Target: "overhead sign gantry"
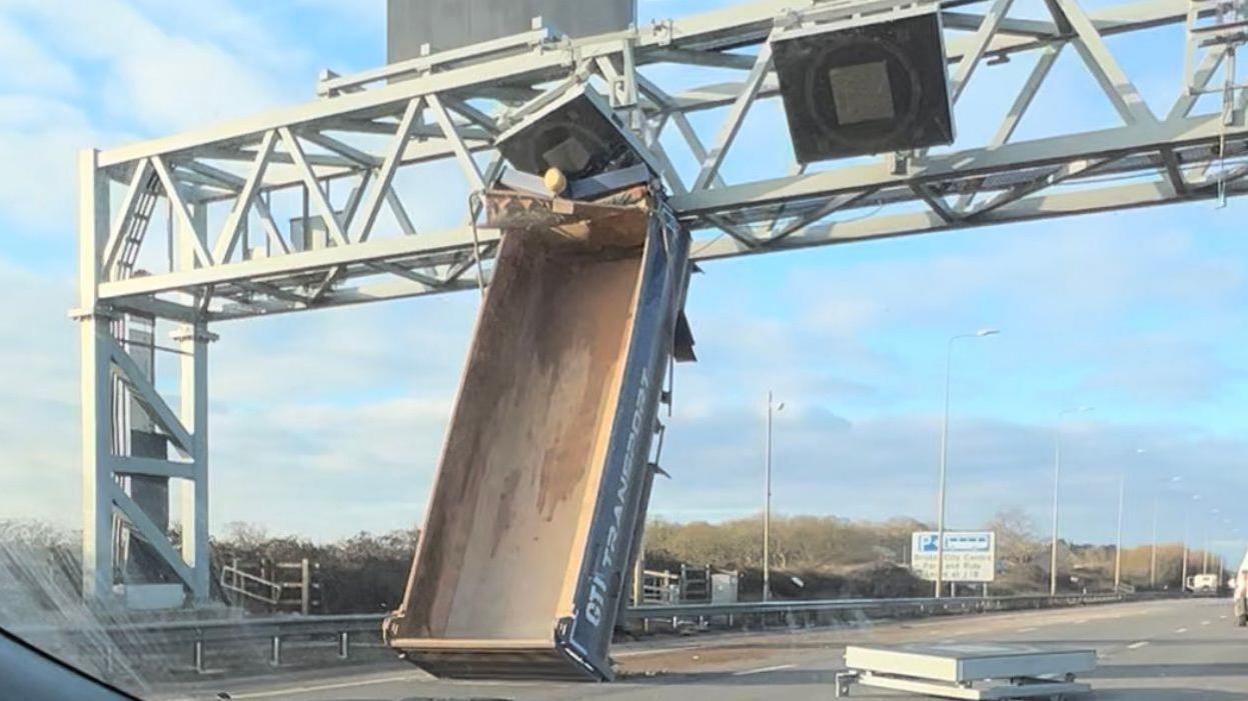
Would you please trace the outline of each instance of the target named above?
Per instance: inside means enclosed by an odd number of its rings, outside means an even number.
[[[602,97],[661,175],[673,210],[694,237],[690,253],[695,261],[1116,209],[1240,195],[1248,188],[1246,92],[1232,56],[1243,41],[1244,4],[1239,0],[1139,0],[1088,12],[1074,0],[1047,0],[1047,18],[1012,15],[1010,0],[907,5],[879,1],[765,0],[740,7],[573,40],[546,26],[476,45],[422,55],[352,76],[325,75],[312,102],[143,143],[82,154],[80,166],[80,297],[84,458],[84,591],[88,597],[110,598],[118,581],[114,519],[134,531],[167,566],[161,580],[182,584],[196,602],[208,598],[208,348],[221,321],[478,288],[489,280],[500,232],[471,224],[440,231],[419,230],[411,213],[446,205],[398,183],[402,172],[442,161],[456,164],[465,192],[483,192],[504,166],[496,148],[499,135],[586,85]],[[1032,67],[1008,93],[1000,93],[1002,121],[994,133],[962,134],[956,147],[939,146],[953,136],[928,81],[916,102],[913,74],[897,70],[887,49],[892,23],[914,18],[940,29],[952,115],[971,81],[1001,62],[1029,59]],[[729,183],[724,174],[747,116],[761,101],[784,100],[790,122],[803,129],[790,74],[806,71],[829,78],[818,90],[859,92],[887,76],[890,90],[844,102],[836,119],[813,115],[823,143],[800,144],[789,172],[755,172]],[[1021,141],[1014,137],[1062,53],[1073,53],[1119,119],[1115,126]],[[1185,28],[1189,60],[1178,46],[1172,64],[1183,89],[1166,111],[1153,112],[1106,44],[1107,37],[1153,48],[1151,29]],[[177,546],[132,488],[136,477],[182,482],[181,539]],[[839,32],[874,38],[878,52],[867,60],[801,59],[794,47]],[[866,124],[904,118],[915,128],[877,135],[883,153],[808,166],[804,162],[850,153],[836,135],[867,131]],[[154,371],[130,352],[140,347],[167,358],[171,349],[181,376],[175,407]],[[662,65],[709,71],[707,84],[684,89]],[[161,444],[134,439],[129,418],[139,411]],[[902,53],[914,71],[931,71],[933,59]],[[717,110],[717,126],[702,130],[692,114]],[[173,349],[147,331],[174,327]],[[695,166],[682,170],[678,147]],[[927,137],[906,143],[920,125]]]

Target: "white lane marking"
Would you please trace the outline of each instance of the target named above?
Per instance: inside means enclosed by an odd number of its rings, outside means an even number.
[[[733,676],[743,676],[770,672],[793,668],[797,664],[786,664],[782,665],[779,665],[747,670],[738,671],[733,673]]]
[[[401,675],[348,682],[298,687],[289,687],[277,690],[236,694],[231,695],[231,699],[252,699],[287,696],[295,694],[315,692],[394,682],[420,680],[426,678],[418,675]]]
[[[1202,626],[1206,626],[1211,624],[1211,621],[1207,620],[1203,620],[1201,623]]]
[[[1219,618],[1220,620],[1224,620],[1228,618],[1228,616],[1226,615],[1220,615]]]
[[[1180,634],[1185,633],[1189,630],[1185,627],[1176,628],[1174,632]]]
[[[1030,632],[1037,630],[1037,627],[1027,627],[1023,628],[1019,628],[1017,632],[1021,633],[1025,633]]]
[[[1130,644],[1126,647],[1133,650],[1141,648],[1149,645],[1149,641],[1141,641]]]

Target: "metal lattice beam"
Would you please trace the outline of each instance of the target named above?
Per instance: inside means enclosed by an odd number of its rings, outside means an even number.
[[[420,196],[393,186],[393,178],[406,167],[449,159],[455,161],[469,191],[486,185],[473,154],[492,151],[492,137],[510,118],[555,98],[563,87],[601,80],[618,105],[631,93],[650,133],[646,134],[687,226],[727,233],[733,243],[694,244],[701,256],[764,252],[812,238],[802,232],[841,211],[915,203],[936,217],[938,228],[982,223],[988,211],[1029,200],[1055,187],[1094,183],[1091,174],[1153,175],[1169,180],[1177,200],[1209,196],[1207,188],[1185,186],[1191,172],[1207,176],[1210,148],[1225,138],[1232,161],[1244,153],[1244,124],[1189,113],[1196,101],[1185,92],[1163,120],[1153,115],[1107,48],[1103,38],[1186,21],[1187,5],[1180,0],[1150,0],[1086,13],[1072,0],[1054,0],[1052,21],[1009,17],[1009,0],[993,0],[977,15],[966,2],[945,3],[955,98],[977,76],[992,69],[984,60],[1034,52],[1037,65],[1020,87],[1000,129],[978,149],[920,154],[898,175],[889,161],[727,184],[720,175],[744,119],[755,103],[776,98],[777,86],[765,42],[780,15],[771,1],[637,30],[628,39],[558,41],[542,32],[482,47],[478,56],[469,49],[324,82],[322,93],[336,96],[266,116],[101,153],[104,174],[125,184],[130,199],[150,166],[175,193],[175,215],[194,202],[228,202],[239,213],[222,232],[229,234],[250,209],[258,212],[271,254],[264,260],[236,260],[232,237],[218,238],[211,250],[198,251],[191,269],[154,272],[138,281],[105,277],[100,297],[120,307],[149,304],[174,292],[204,292],[210,285],[235,284],[250,297],[285,302],[308,291],[308,276],[319,270],[307,309],[328,304],[330,289],[344,291],[364,278],[399,274],[375,263],[405,257],[402,269],[430,281],[449,280],[419,258],[472,249],[469,229],[402,242],[378,256],[371,246],[384,200],[400,229],[383,233],[409,237],[416,232],[407,213]],[[1021,143],[1009,143],[1064,45],[1072,43],[1087,70],[1123,118],[1124,127]],[[308,205],[334,241],[333,251],[296,251],[266,205],[271,194],[305,187]],[[662,63],[739,71],[742,80],[672,92],[637,70]],[[681,174],[657,135],[673,123],[699,166],[698,172]],[[332,182],[366,180],[371,174],[382,176],[344,211],[333,210],[326,194]],[[524,107],[498,98],[498,85],[534,87],[554,84]],[[702,134],[686,116],[692,111],[727,108],[717,134]],[[842,5],[815,2],[805,20],[834,19],[847,12]],[[231,296],[228,287],[204,308],[204,320],[219,319]],[[1207,81],[1217,68],[1216,55],[1196,70]],[[361,139],[359,130],[390,137],[389,146]],[[130,206],[124,202],[112,232],[125,225]],[[1103,208],[1094,197],[1083,197],[1089,211]],[[422,121],[420,106],[430,107],[433,123]],[[858,230],[912,231],[859,225]],[[107,254],[114,255],[116,237],[111,235]],[[400,74],[411,80],[382,84]],[[1094,170],[1080,164],[1104,161]],[[283,149],[271,148],[275,133]],[[164,163],[177,163],[176,175]]]

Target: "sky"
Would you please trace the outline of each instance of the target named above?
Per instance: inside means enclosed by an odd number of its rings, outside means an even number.
[[[856,519],[933,518],[947,340],[952,336],[997,327],[1000,335],[957,341],[952,363],[948,511],[951,528],[979,528],[1000,509],[1020,508],[1047,534],[1056,443],[1062,445],[1062,534],[1075,541],[1113,541],[1118,480],[1126,474],[1126,541],[1149,541],[1155,504],[1160,538],[1177,541],[1187,519],[1193,541],[1208,536],[1229,555],[1243,550],[1242,496],[1248,488],[1245,407],[1248,403],[1248,206],[1235,201],[1222,210],[1209,202],[861,243],[708,263],[692,283],[688,309],[701,361],[679,366],[662,464],[672,477],[657,484],[650,514],[673,520],[721,520],[754,515],[761,509],[765,406],[768,389],[786,406],[774,420],[774,511],[784,514],[827,514]],[[0,0],[0,151],[0,277],[10,283],[0,305],[0,517],[40,518],[77,528],[80,508],[77,330],[66,314],[75,301],[74,155],[78,148],[115,146],[314,97],[315,78],[323,67],[349,74],[384,61],[384,3],[318,1],[165,3],[154,0]],[[211,357],[211,516],[214,532],[237,520],[320,540],[419,525],[477,306],[475,295],[460,294],[222,324]],[[1020,129],[1019,139],[1112,125],[1116,117],[1069,52]],[[723,171],[730,183],[785,167],[789,156],[780,108],[772,103],[753,110]],[[1162,113],[1179,88],[1182,36],[1164,30],[1143,50],[1109,43],[1154,110]],[[999,118],[1002,87],[1018,83],[1030,64],[1021,59],[981,70],[957,109],[959,144],[982,143]],[[642,0],[641,18],[676,16],[727,5],[717,0]],[[671,84],[696,84],[705,74],[663,74]],[[459,218],[461,198],[430,216]],[[713,131],[723,114],[707,113],[694,122]],[[1095,409],[1058,420],[1060,410],[1076,405]]]

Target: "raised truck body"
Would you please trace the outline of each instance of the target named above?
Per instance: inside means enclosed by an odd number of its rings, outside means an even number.
[[[490,193],[485,197],[490,223],[504,230],[490,285],[482,305],[403,602],[383,627],[386,641],[410,661],[439,677],[467,678],[611,679],[609,648],[645,508],[658,409],[689,276],[688,238],[663,202],[642,186],[597,204],[547,199],[512,193]]]

